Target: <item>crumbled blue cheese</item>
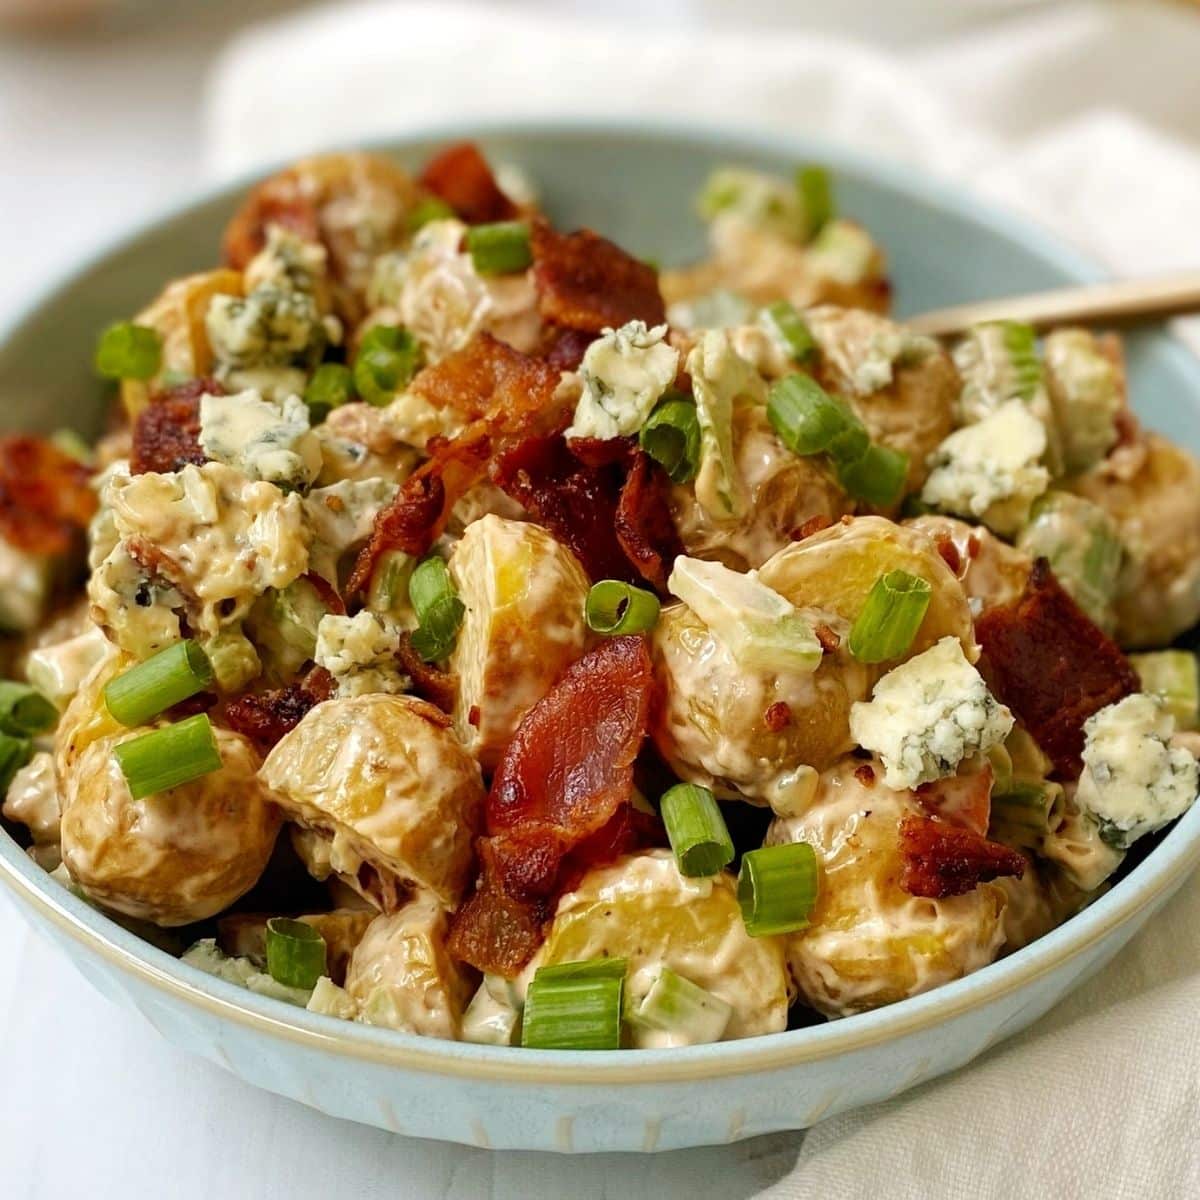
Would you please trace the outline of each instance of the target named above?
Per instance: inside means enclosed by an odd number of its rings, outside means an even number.
[[[306,1007],[308,1011],[345,1020],[355,1020],[359,1012],[359,1004],[345,989],[337,985],[327,976],[321,976],[314,987]]]
[[[766,383],[754,368],[734,351],[730,338],[724,331],[709,330],[687,356],[687,370],[691,377],[701,435],[700,464],[694,486],[696,500],[712,519],[720,521],[738,518],[746,512],[749,504],[745,485],[739,474],[734,460],[733,417],[735,406],[745,403],[765,404]]]
[[[601,337],[589,346],[579,368],[582,392],[576,407],[573,422],[566,432],[567,438],[596,438],[602,440],[631,436],[638,432],[661,397],[677,376],[679,353],[666,342],[667,325],[649,328],[641,320],[634,320],[616,329],[606,329]]]
[[[876,685],[870,702],[856,702],[851,708],[850,731],[858,745],[879,755],[885,768],[885,784],[892,789],[913,789],[921,784],[954,774],[962,760],[1002,743],[1015,724],[1011,713],[992,696],[978,671],[967,660],[958,639],[945,636],[936,645],[886,674]]]
[[[697,200],[697,206],[702,216],[707,219],[734,217],[756,228],[794,241],[806,241],[809,234],[809,222],[799,190],[788,180],[762,172],[740,167],[721,167],[712,172]]]
[[[287,364],[310,354],[315,346],[318,354],[325,343],[325,330],[314,297],[309,293],[264,286],[243,297],[218,294],[211,299],[206,318],[206,328],[212,349],[220,365],[219,370]]]
[[[228,956],[217,945],[214,938],[200,939],[181,956],[182,962],[207,974],[245,988],[258,994],[268,996],[302,1007],[307,1005],[312,994],[310,989],[292,987],[279,983],[267,973],[260,970],[249,958]]]
[[[339,697],[354,696],[372,692],[401,693],[407,690],[410,682],[400,669],[396,656],[398,645],[398,632],[395,626],[366,609],[352,617],[329,614],[322,618],[318,626],[314,661],[337,679]]]
[[[937,345],[932,339],[912,333],[902,326],[875,313],[826,305],[807,310],[804,317],[826,363],[835,372],[841,387],[854,394],[867,396],[893,384],[896,366],[919,362],[937,351]]]
[[[380,477],[357,480],[345,480],[310,492],[304,501],[305,518],[311,532],[310,568],[331,582],[337,583],[339,562],[348,552],[362,544],[371,534],[377,514],[392,501],[398,489],[396,482]]]
[[[266,244],[247,266],[244,275],[245,289],[250,292],[264,285],[292,291],[312,292],[327,273],[327,251],[321,243],[308,241],[286,227],[273,223],[268,225]]]
[[[1044,345],[1050,400],[1061,436],[1065,469],[1071,473],[1083,472],[1101,460],[1118,440],[1116,417],[1123,404],[1123,380],[1116,364],[1102,352],[1095,336],[1087,330],[1065,329],[1050,333]]]
[[[814,274],[847,287],[859,285],[876,273],[880,263],[880,250],[863,227],[849,220],[837,219],[827,222],[807,248],[808,265]]]
[[[264,400],[257,391],[250,390],[231,395],[203,395],[200,402],[200,444],[209,458],[235,468],[252,480],[261,480],[292,490],[307,487],[316,477],[322,466],[321,445],[310,429],[309,409],[298,396],[291,395],[278,404]]]
[[[1200,782],[1200,769],[1194,756],[1185,749],[1170,747],[1176,721],[1160,698],[1137,692],[1095,713],[1085,724],[1084,768],[1076,792],[1076,804],[1100,824],[1102,836],[1109,844],[1122,849],[1145,834],[1157,830],[1183,814],[1195,800]]]
[[[1047,401],[1043,367],[1038,357],[1034,332],[1029,326],[1009,321],[994,321],[972,327],[954,349],[953,357],[963,382],[958,406],[960,423],[969,424],[982,420],[1012,400],[1021,400],[1038,412],[1045,411]]]
[[[922,492],[922,499],[929,505],[948,512],[979,519],[999,534],[1012,534],[1026,522],[1033,502],[1049,487],[1050,473],[1041,461],[1048,447],[1045,427],[1022,400],[1014,399],[973,425],[966,426],[949,435],[930,456],[931,472]]]

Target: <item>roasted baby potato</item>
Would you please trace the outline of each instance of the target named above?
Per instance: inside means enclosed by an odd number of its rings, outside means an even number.
[[[1023,592],[1033,566],[1031,558],[997,537],[983,526],[973,526],[957,518],[938,514],[929,514],[904,521],[905,526],[920,531],[940,547],[952,546],[952,553],[942,555],[955,571],[974,613],[1016,601]]]
[[[332,869],[359,878],[373,873],[400,887],[426,888],[448,907],[459,902],[472,874],[472,841],[480,826],[484,793],[478,767],[455,738],[448,717],[433,706],[411,697],[374,693],[320,703],[273,748],[262,768],[261,777],[291,819],[332,839]]]
[[[112,748],[144,731],[127,731],[94,739],[60,770],[62,857],[73,880],[92,900],[119,912],[164,926],[183,925],[215,915],[249,890],[263,873],[282,819],[269,791],[256,779],[259,757],[244,738],[219,728],[215,731],[223,768],[182,786],[134,801]]]
[[[545,694],[564,669],[583,652],[587,631],[583,613],[590,583],[575,555],[541,527],[487,515],[469,525],[449,558],[449,573],[467,610],[448,668],[458,676],[458,691],[453,715],[455,734],[486,771],[494,768],[525,712]]]

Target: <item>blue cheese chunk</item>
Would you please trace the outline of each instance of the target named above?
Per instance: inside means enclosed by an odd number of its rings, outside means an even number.
[[[856,395],[867,396],[893,384],[896,367],[920,361],[937,352],[937,345],[932,339],[913,333],[886,318],[867,311],[826,305],[807,310],[805,319],[826,363],[836,374],[839,387]]]
[[[588,347],[579,369],[582,390],[567,437],[607,440],[635,435],[649,416],[655,405],[675,379],[679,358],[678,352],[666,342],[667,325],[650,328],[641,320],[634,320],[616,329],[606,329],[601,337]]]
[[[315,299],[311,294],[268,285],[257,289],[244,298],[220,294],[212,298],[206,316],[206,328],[211,346],[219,364],[218,373],[229,368],[246,368],[290,363],[308,354],[314,346],[324,347],[325,330]]]
[[[1101,344],[1091,332],[1080,329],[1064,329],[1052,333],[1045,339],[1045,357],[1050,400],[1063,443],[1064,466],[1069,473],[1082,472],[1103,459],[1119,438],[1115,419],[1124,403],[1122,372],[1116,363],[1104,353]]]
[[[922,784],[954,774],[962,760],[1002,743],[1015,724],[1011,713],[992,696],[978,671],[968,662],[958,639],[946,636],[928,650],[892,670],[875,685],[871,702],[856,702],[851,709],[850,730],[858,745],[879,755],[885,768],[885,786],[898,790],[915,788]]]
[[[1047,489],[1051,475],[1041,461],[1048,447],[1045,427],[1022,400],[1011,400],[978,422],[955,431],[940,444],[930,458],[931,472],[922,492],[922,499],[929,505],[948,512],[981,520],[998,534],[1013,534],[1026,522],[1033,502]]]
[[[263,286],[272,286],[283,290],[312,292],[327,273],[327,250],[320,243],[306,240],[284,226],[272,223],[267,226],[267,239],[263,248],[246,267],[244,278],[246,292],[251,292]]]
[[[1143,835],[1155,831],[1183,814],[1195,800],[1200,782],[1200,769],[1194,756],[1183,748],[1171,748],[1170,741],[1175,729],[1175,720],[1160,697],[1136,693],[1095,713],[1085,724],[1084,768],[1076,792],[1076,804],[1099,823],[1105,842],[1122,849]]]
[[[396,482],[380,477],[346,480],[311,491],[304,500],[305,518],[311,532],[310,568],[334,584],[338,582],[338,565],[345,555],[362,544],[370,536],[378,513],[392,501],[398,489]]]
[[[280,405],[267,401],[256,391],[250,390],[231,395],[203,395],[200,402],[200,444],[209,458],[238,470],[249,479],[268,482],[287,489],[301,489],[312,483],[322,467],[321,444],[310,428],[308,408],[298,396],[288,396]]]
[[[329,614],[322,618],[318,627],[314,661],[332,674],[337,682],[339,696],[354,696],[372,692],[398,694],[407,690],[410,682],[400,669],[396,657],[398,634],[397,628],[373,612],[364,610],[352,617]]]

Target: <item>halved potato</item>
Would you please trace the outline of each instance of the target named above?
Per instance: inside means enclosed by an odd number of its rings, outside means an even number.
[[[367,1023],[448,1040],[458,1039],[463,1014],[478,976],[451,958],[446,949],[448,915],[434,897],[422,894],[394,913],[377,916],[368,927],[351,955],[344,988],[359,1005],[359,1019]]]
[[[213,356],[206,329],[205,320],[210,301],[216,294],[243,295],[242,272],[226,268],[219,269],[183,277],[168,284],[160,296],[134,318],[135,323],[156,329],[162,339],[162,359],[159,376],[149,381],[126,379],[121,382],[121,399],[129,418],[134,419],[147,403],[156,380],[166,371],[176,372],[188,378],[206,376],[213,368]]]
[[[828,1016],[842,1016],[898,1001],[972,972],[994,960],[1004,940],[1005,892],[988,882],[965,894],[940,900],[911,896],[899,886],[902,869],[899,827],[905,815],[928,815],[913,793],[894,791],[882,785],[882,768],[876,767],[869,785],[860,779],[862,760],[849,758],[822,775],[816,800],[802,816],[775,820],[768,831],[766,845],[803,841],[814,847],[820,868],[819,892],[806,929],[785,936],[789,967],[805,1001]]]
[[[248,741],[224,729],[215,730],[223,767],[182,786],[134,801],[112,749],[146,730],[133,730],[92,739],[61,771],[62,855],[71,877],[88,896],[111,909],[164,926],[183,925],[215,915],[249,890],[263,873],[282,819],[270,793],[255,777],[260,760]]]
[[[591,584],[574,554],[539,526],[488,515],[468,525],[448,560],[449,571],[467,611],[448,667],[460,680],[453,716],[456,735],[486,771],[494,768],[525,713],[547,693],[557,678],[584,650],[587,634],[583,608]]]
[[[376,693],[327,701],[318,705],[271,750],[260,776],[295,822],[331,839],[332,869],[360,880],[364,870],[386,876],[401,887],[427,888],[447,907],[457,903],[472,878],[472,842],[481,825],[484,792],[478,767],[451,732],[449,718],[431,705],[411,697]],[[394,887],[384,893],[395,897]]]
[[[559,901],[545,944],[521,978],[528,981],[539,966],[610,956],[628,959],[628,988],[632,996],[644,993],[654,975],[664,966],[730,1004],[733,1010],[724,1041],[784,1030],[792,991],[785,967],[781,938],[749,936],[744,926],[733,877],[725,871],[709,879],[687,879],[680,874],[671,851],[659,850],[628,856],[611,865],[593,869]],[[645,1036],[633,1030],[635,1046]]]
[[[102,738],[115,738],[127,730],[110,715],[103,698],[103,691],[108,682],[135,664],[135,657],[108,643],[109,651],[86,675],[61,717],[54,733],[55,766],[60,789],[64,786],[67,773],[90,744]]]
[[[924,578],[933,587],[928,611],[905,658],[917,655],[945,636],[958,637],[970,662],[978,658],[970,609],[963,589],[929,537],[918,529],[893,523],[881,517],[868,516],[849,519],[781,550],[759,569],[759,579],[799,607],[813,607],[832,612],[851,623],[858,617],[869,593],[880,576],[896,569]]]

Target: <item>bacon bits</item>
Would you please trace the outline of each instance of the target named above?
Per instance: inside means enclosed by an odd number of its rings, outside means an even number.
[[[1016,602],[986,610],[976,622],[976,635],[984,653],[983,670],[994,692],[1035,735],[1040,748],[1051,758],[1059,778],[1071,780],[1080,775],[1085,722],[1092,714],[1140,688],[1138,677],[1116,644],[1083,613],[1054,577],[1045,559],[1037,560],[1023,594]]]
[[[644,843],[650,829],[628,808],[633,786],[633,764],[646,734],[653,680],[650,657],[643,637],[610,638],[571,666],[556,686],[525,715],[497,770],[485,809],[488,835],[479,841],[482,882],[453,920],[449,944],[452,954],[482,970],[515,976],[542,943],[544,922],[551,916],[558,895],[586,869]]]
[[[976,832],[929,817],[909,815],[900,824],[900,841],[904,865],[899,886],[910,895],[938,899],[965,894],[980,884],[1004,876],[1022,877],[1025,869],[1025,859],[1020,853],[1002,844],[990,841]]]
[[[802,541],[831,526],[832,520],[824,514],[817,514],[792,531],[790,537],[792,541]]]
[[[133,427],[130,469],[132,474],[174,472],[189,464],[200,465],[209,460],[200,444],[200,397],[204,395],[225,395],[225,390],[217,380],[202,377],[155,394],[148,405],[138,414]]]
[[[764,723],[769,731],[778,733],[789,726],[792,719],[792,713],[789,705],[785,702],[780,701],[772,704],[767,708],[764,717]]]
[[[428,162],[419,178],[420,184],[447,203],[461,219],[470,224],[476,224],[506,220],[518,215],[518,209],[499,187],[489,165],[475,144],[464,142],[450,146]]]
[[[676,557],[684,552],[670,509],[669,499],[670,485],[666,472],[641,449],[633,451],[629,470],[621,489],[616,512],[616,535],[625,556],[641,576],[661,592],[665,592],[669,575]]]
[[[606,328],[620,326],[635,318],[651,326],[664,323],[666,318],[656,270],[589,229],[561,235],[543,222],[535,222],[532,234],[534,270],[541,314],[549,322],[572,329],[598,334]]]
[[[402,667],[412,680],[415,694],[433,704],[444,713],[452,712],[457,694],[458,678],[455,673],[443,671],[431,664],[425,662],[412,646],[411,633],[405,632],[400,635],[397,657]]]
[[[596,337],[594,333],[578,330],[561,328],[553,331],[543,349],[543,357],[548,364],[560,371],[576,371],[580,365],[587,350]]]
[[[299,724],[305,715],[319,703],[330,698],[334,692],[334,678],[323,668],[312,669],[303,679],[282,688],[256,693],[247,693],[229,702],[225,710],[225,725],[249,738],[265,753]]]
[[[97,498],[89,484],[91,473],[88,468],[44,439],[27,435],[0,436],[0,535],[12,546],[29,553],[51,555],[67,553],[76,543],[96,510]]]

